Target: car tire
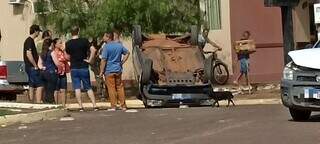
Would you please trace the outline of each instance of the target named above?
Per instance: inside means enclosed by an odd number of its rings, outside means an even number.
[[[191,44],[194,45],[198,45],[198,29],[196,25],[192,25],[191,28],[191,37],[190,41],[191,39]]]
[[[133,45],[136,46],[141,46],[142,44],[142,35],[141,26],[139,25],[134,25],[133,28],[133,35],[132,33],[133,41]]]
[[[311,115],[311,112],[313,111],[309,110],[302,110],[291,108],[289,108],[290,113],[294,121],[305,121],[309,119]]]
[[[148,84],[150,81],[152,73],[153,61],[150,59],[145,59],[144,64],[142,68],[142,72],[141,81],[142,84]]]

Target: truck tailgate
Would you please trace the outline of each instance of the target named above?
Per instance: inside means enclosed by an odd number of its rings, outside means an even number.
[[[25,71],[25,65],[23,61],[5,61],[6,64],[8,69],[8,82],[11,83],[28,83],[28,77],[26,72]]]

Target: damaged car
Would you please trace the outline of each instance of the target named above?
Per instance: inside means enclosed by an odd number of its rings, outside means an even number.
[[[282,103],[287,107],[288,107],[293,120],[298,121],[302,121],[307,120],[310,118],[312,111],[320,111],[320,60],[319,62],[320,56],[320,46],[319,41],[313,48],[293,51],[289,52],[289,56],[293,60],[285,66],[283,73],[283,77],[281,85],[281,93]]]
[[[217,58],[213,51],[211,57],[205,58],[203,50],[199,48],[197,44],[198,40],[198,30],[196,26],[191,26],[191,36],[187,41],[189,42],[178,42],[173,39],[180,36],[178,35],[170,35],[166,34],[154,35],[144,35],[141,31],[141,26],[136,25],[134,28],[132,38],[133,36],[133,50],[132,54],[135,77],[139,85],[139,92],[138,99],[142,100],[146,108],[153,107],[167,107],[183,105],[194,105],[209,106],[213,104],[215,100],[214,97],[213,86],[216,81],[227,81],[229,75],[227,67],[224,63]]]

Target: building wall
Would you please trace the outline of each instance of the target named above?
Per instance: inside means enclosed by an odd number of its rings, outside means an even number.
[[[231,37],[230,16],[230,0],[221,0],[221,29],[215,30],[210,30],[209,35],[209,39],[215,42],[224,49],[220,52],[218,52],[218,57],[224,62],[228,65],[230,73],[232,74],[233,73],[232,60],[231,54],[232,52]],[[206,44],[204,50],[212,50],[213,48],[210,44]],[[204,12],[205,7],[204,2],[203,0],[201,4],[201,8]]]
[[[211,30],[209,34],[209,38],[214,41],[220,46],[223,48],[222,52],[218,52],[218,57],[224,62],[228,65],[230,73],[233,74],[232,59],[231,55],[232,53],[231,36],[230,17],[230,0],[221,0],[221,29],[217,30]],[[208,44],[207,44],[205,48],[205,50],[208,49],[212,49],[212,46]]]
[[[29,33],[29,28],[33,23],[35,19],[35,15],[32,11],[31,5],[27,2],[23,5],[10,5],[7,0],[0,0],[0,27],[2,35],[2,40],[0,43],[0,55],[2,60],[23,60],[23,46],[24,40],[28,37]],[[123,79],[128,80],[134,79],[133,74],[133,70],[131,56],[127,62],[124,66],[124,70]],[[123,39],[124,44],[131,52],[131,39],[127,38],[128,39]],[[94,82],[94,75],[91,71],[91,78]],[[71,82],[70,75],[68,77],[68,81]]]
[[[23,60],[23,45],[24,41],[28,35],[29,33],[29,28],[32,24],[35,16],[34,17],[30,3],[26,2],[25,3],[24,5],[12,5],[8,4],[8,0],[1,0],[0,3],[0,27],[2,34],[2,40],[0,43],[0,55],[2,60]]]
[[[247,30],[251,32],[252,36],[251,38],[255,40],[257,48],[257,52],[251,55],[250,62],[250,70],[251,80],[254,82],[276,82],[280,81],[284,64],[283,61],[283,49],[282,32],[281,13],[280,8],[268,7],[264,7],[264,0],[230,0],[230,7],[231,29],[231,41],[233,42],[240,39],[243,32]],[[235,74],[239,74],[239,65],[237,60],[237,56],[233,49],[232,50],[233,63],[232,64]]]
[[[296,42],[310,42],[310,24],[309,7],[308,0],[300,0],[300,2],[298,6],[294,8],[293,13],[294,32],[295,43]],[[304,4],[308,3],[307,4],[307,5]]]
[[[126,63],[123,66],[124,70],[123,75],[123,79],[128,80],[133,80],[135,79],[134,75],[134,71],[132,57],[132,39],[130,38],[124,38],[122,41],[124,45],[129,51],[131,54],[128,59]]]

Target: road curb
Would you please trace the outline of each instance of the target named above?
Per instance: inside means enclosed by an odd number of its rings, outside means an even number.
[[[278,104],[282,104],[281,101],[281,99],[235,99],[234,102],[236,106],[243,105],[263,105]],[[143,102],[139,100],[126,100],[126,105],[127,103],[128,108],[144,108]],[[100,108],[105,109],[110,107],[110,103],[108,102],[100,102],[96,105]],[[75,103],[71,104],[67,104],[67,109],[72,110],[74,110],[79,109],[79,105]],[[90,103],[83,103],[84,108],[88,109],[92,109],[92,104]],[[227,101],[223,100],[225,101],[219,101],[219,104],[223,106],[227,105]]]
[[[278,99],[275,98],[271,99],[242,99],[234,100],[235,105],[267,105],[278,104],[282,104],[282,103],[281,99]],[[222,105],[227,105],[227,101],[223,101],[224,102],[220,104]]]
[[[61,117],[67,116],[68,115],[68,111],[64,109],[52,109],[50,110],[46,110],[38,112],[31,113],[21,114],[12,115],[0,116],[0,126],[3,125],[8,125],[18,123],[30,123],[39,121],[44,120],[50,120],[55,119]]]

